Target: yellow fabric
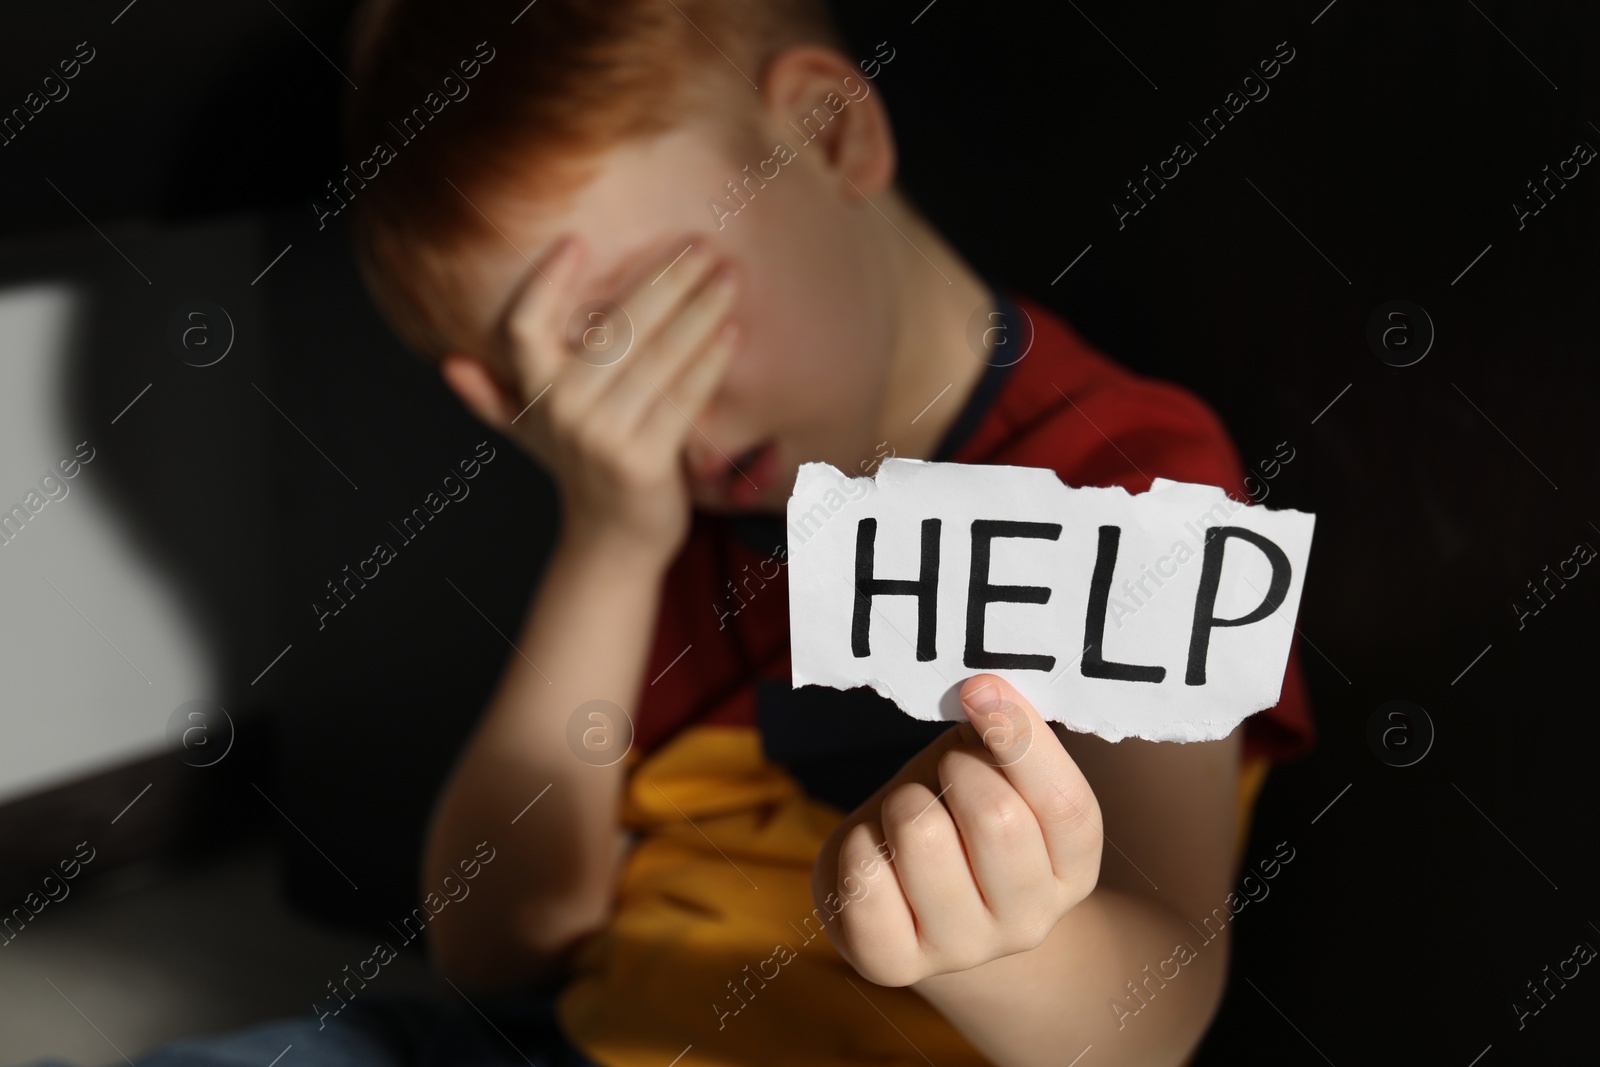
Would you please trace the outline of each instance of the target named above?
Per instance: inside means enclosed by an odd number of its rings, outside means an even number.
[[[742,726],[699,726],[685,731],[632,768],[624,800],[623,823],[642,835],[623,872],[618,907],[607,929],[585,944],[557,1006],[564,1031],[590,1058],[609,1067],[666,1067],[696,1067],[765,1065],[870,1064],[899,1067],[984,1065],[987,1061],[931,1005],[909,989],[880,987],[863,979],[835,950],[824,931],[827,909],[814,914],[810,890],[810,868],[826,837],[847,813],[806,795],[789,773],[765,760],[757,730]]]
[[[557,1003],[563,1031],[591,1058],[607,1067],[722,1067],[874,1064],[883,1067],[979,1067],[988,1063],[938,1011],[910,989],[880,987],[865,980],[836,952],[824,929],[834,917],[811,903],[810,868],[825,838],[847,813],[806,795],[793,777],[764,758],[757,729],[743,726],[701,726],[688,729],[646,758],[632,754],[621,819],[641,836],[624,869],[616,912],[605,930],[584,944],[574,961],[574,976]],[[1244,764],[1240,782],[1240,848],[1248,832],[1248,814],[1265,772],[1265,761]]]

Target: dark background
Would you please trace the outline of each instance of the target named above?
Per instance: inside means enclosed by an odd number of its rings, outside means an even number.
[[[1302,650],[1322,738],[1311,757],[1274,770],[1259,803],[1248,863],[1287,840],[1297,857],[1237,921],[1232,985],[1202,1063],[1437,1062],[1541,1062],[1587,1046],[1600,980],[1581,975],[1520,1031],[1511,1004],[1583,939],[1600,946],[1593,843],[1594,696],[1579,682],[1594,659],[1600,577],[1587,567],[1520,630],[1512,607],[1529,581],[1600,537],[1594,456],[1596,231],[1600,178],[1589,165],[1520,229],[1511,203],[1581,140],[1600,148],[1594,64],[1600,18],[1592,4],[1267,2],[1149,7],[912,1],[852,5],[845,15],[863,57],[886,40],[896,55],[878,78],[900,137],[903,186],[983,273],[1062,312],[1096,345],[1140,371],[1181,381],[1219,409],[1252,467],[1287,441],[1296,456],[1271,483],[1269,504],[1316,511],[1319,527],[1301,615]],[[310,202],[339,167],[336,124],[348,3],[231,3],[111,1],[7,8],[0,21],[0,109],[13,106],[84,39],[97,57],[0,155],[4,237],[111,228],[134,233],[243,217],[260,232],[259,265],[293,246],[242,302],[243,279],[207,281],[205,263],[146,287],[129,271],[117,298],[148,309],[150,337],[122,339],[118,359],[161,382],[182,374],[160,336],[172,307],[194,296],[229,305],[261,378],[343,475],[283,423],[272,425],[275,602],[241,603],[214,580],[241,564],[213,550],[239,513],[211,508],[202,539],[179,501],[128,491],[129,521],[154,543],[191,544],[172,564],[239,632],[277,635],[226,655],[230,683],[247,703],[240,758],[215,768],[236,833],[281,832],[291,899],[329,921],[374,926],[409,907],[421,825],[438,782],[508,652],[476,609],[511,633],[536,579],[556,519],[548,481],[508,444],[455,504],[322,631],[306,604],[487,436],[420,363],[397,346],[362,295],[340,229],[318,230]],[[1438,335],[1421,363],[1391,367],[1366,342],[1368,317],[1396,298],[1424,307]],[[1372,712],[1397,698],[1426,708],[1437,735],[1421,763],[1388,767],[1366,739]],[[1285,40],[1296,55],[1211,145],[1190,128]],[[1198,156],[1120,230],[1111,203],[1181,138]],[[356,892],[241,783],[266,777],[278,802],[358,884]],[[84,411],[100,414],[129,395],[99,364],[76,377]],[[129,485],[142,487],[139,451],[171,449],[170,426],[125,438]],[[257,687],[248,684],[279,646],[295,647]]]

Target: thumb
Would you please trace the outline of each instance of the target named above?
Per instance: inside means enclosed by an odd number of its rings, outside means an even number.
[[[1098,852],[1103,820],[1094,791],[1058,736],[1027,699],[1009,683],[995,674],[981,674],[968,679],[960,688],[961,703],[970,723],[982,736],[987,749],[1008,780],[1039,819],[1054,869],[1061,878],[1084,869],[1090,851],[1096,857],[1090,866],[1098,870]],[[1076,836],[1083,826],[1092,826],[1097,833],[1081,840]]]
[[[960,688],[960,702],[968,721],[967,729],[973,732],[971,740],[985,747],[999,766],[1013,763],[1025,756],[1035,739],[1036,726],[1043,726],[1043,721],[1024,698],[1005,680],[994,674],[980,674],[968,679]]]

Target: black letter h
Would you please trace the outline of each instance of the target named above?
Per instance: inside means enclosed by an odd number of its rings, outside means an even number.
[[[918,600],[918,629],[916,657],[919,662],[936,660],[937,584],[938,580],[941,519],[925,519],[921,525],[920,577],[915,580],[878,579],[874,575],[874,559],[877,522],[876,518],[864,518],[859,521],[855,574],[855,596],[851,639],[853,656],[860,658],[870,655],[869,638],[872,597],[882,595],[915,595]]]

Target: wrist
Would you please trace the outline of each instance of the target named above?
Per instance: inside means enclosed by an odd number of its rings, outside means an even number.
[[[964,970],[944,972],[925,977],[909,984],[908,988],[937,1008],[971,994],[974,989],[982,988],[987,978],[987,970],[994,961]]]
[[[611,526],[564,520],[555,550],[558,557],[598,568],[608,574],[630,581],[660,581],[677,553],[679,545],[643,539]]]

